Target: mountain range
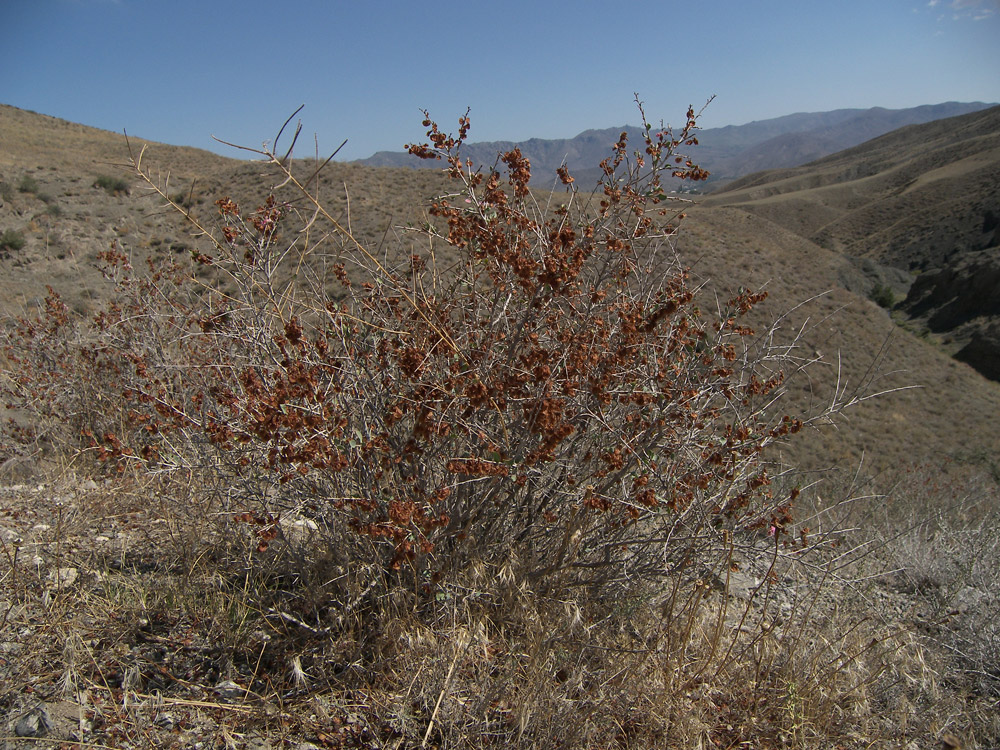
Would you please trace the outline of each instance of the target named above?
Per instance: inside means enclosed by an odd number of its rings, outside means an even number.
[[[737,178],[760,170],[796,166],[851,147],[904,126],[925,123],[981,110],[994,105],[978,102],[966,103],[948,102],[896,110],[878,107],[867,109],[842,109],[825,112],[799,113],[745,124],[705,129],[697,133],[699,144],[693,153],[694,161],[712,174],[704,188],[710,190]],[[630,142],[637,143],[643,134],[640,127],[627,126],[586,130],[571,139],[531,139],[520,142],[506,141],[470,142],[463,145],[463,154],[477,164],[492,165],[498,154],[517,146],[531,162],[534,180],[543,185],[554,181],[557,168],[564,163],[583,186],[596,183],[599,173],[597,166],[623,131],[628,133]],[[436,168],[438,164],[419,159],[404,152],[381,151],[359,162],[368,166]]]

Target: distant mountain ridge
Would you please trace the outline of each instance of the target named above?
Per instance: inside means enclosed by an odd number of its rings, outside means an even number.
[[[798,113],[771,119],[702,130],[698,133],[699,145],[691,151],[694,161],[713,174],[706,186],[710,189],[759,170],[796,166],[851,147],[904,126],[924,123],[983,110],[995,105],[979,102],[966,103],[948,102],[897,110],[878,107],[867,109],[842,109],[825,112]],[[624,129],[634,143],[641,135],[641,129],[632,126],[585,130],[571,139],[530,139],[522,142],[506,141],[472,142],[463,145],[463,153],[476,164],[493,165],[498,154],[518,146],[531,162],[533,177],[543,183],[555,179],[555,170],[565,161],[571,173],[585,184],[598,178],[597,164],[609,154],[610,148]],[[404,152],[381,151],[358,163],[373,166],[436,168],[438,164],[420,160]]]

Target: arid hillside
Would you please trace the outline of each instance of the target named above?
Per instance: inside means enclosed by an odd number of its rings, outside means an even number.
[[[706,198],[705,206],[729,206],[779,226],[818,247],[834,251],[848,260],[855,270],[845,272],[840,283],[851,290],[877,298],[906,326],[923,335],[994,380],[1000,378],[1000,335],[997,327],[1000,303],[1000,107],[980,112],[902,129],[802,167],[764,172],[743,178]]]
[[[738,205],[787,228],[821,246],[857,258],[870,258],[884,264],[919,272],[944,266],[959,252],[989,248],[997,243],[996,222],[1000,181],[1000,106],[983,111],[901,129],[801,167],[761,172],[743,178],[713,193],[706,201],[706,205]]]
[[[931,268],[943,258],[940,236],[953,237],[950,253],[960,252],[959,237],[980,248],[985,238],[980,229],[996,195],[1000,110],[996,109],[906,129],[806,167],[757,174],[700,201],[683,224],[676,244],[685,263],[712,288],[765,287],[771,296],[759,314],[774,319],[795,308],[781,325],[789,334],[805,324],[801,356],[817,363],[789,380],[789,410],[804,413],[831,399],[836,388],[878,391],[918,386],[859,404],[838,427],[813,432],[794,446],[788,460],[813,468],[862,464],[872,471],[906,460],[979,459],[1000,454],[1000,387],[949,356],[955,348],[897,322],[868,296],[877,283],[886,283],[904,295],[911,277],[896,265]],[[5,106],[0,109],[0,138],[9,146],[0,157],[0,181],[3,185],[0,230],[22,238],[23,246],[0,250],[0,304],[7,313],[22,314],[37,308],[50,284],[80,313],[93,308],[107,284],[97,269],[97,253],[116,243],[138,261],[172,258],[186,263],[201,241],[179,217],[153,200],[123,166],[129,156],[125,137]],[[406,229],[425,220],[429,201],[449,187],[436,171],[367,167],[333,161],[322,171],[320,192],[334,216],[362,242],[381,253],[402,254],[420,237]],[[217,212],[213,202],[224,195],[249,204],[260,203],[274,180],[256,162],[226,159],[207,152],[149,143],[143,163],[156,173],[170,176],[171,195],[211,225]],[[119,192],[98,186],[100,178],[125,181]],[[135,152],[146,143],[133,137],[131,147]],[[310,162],[301,163],[302,175],[310,173]]]
[[[146,145],[143,166],[169,185],[169,195],[198,217],[211,221],[218,215],[213,201],[225,197],[257,206],[267,194],[275,178],[252,160],[228,159],[206,151],[158,144],[0,105],[0,138],[6,146],[0,154],[0,231],[19,236],[22,242],[0,247],[0,306],[9,313],[36,306],[47,284],[59,288],[78,310],[87,309],[87,300],[100,293],[101,277],[96,268],[96,254],[116,242],[139,262],[149,258],[186,258],[199,244],[189,225],[173,211],[165,209],[145,191],[127,165],[130,147],[137,156]],[[395,248],[399,226],[420,221],[427,198],[444,190],[444,180],[433,171],[379,170],[331,161],[322,172],[320,192],[334,216],[354,229],[356,237],[370,246]]]
[[[942,274],[995,262],[997,111],[894,134],[807,167],[752,176],[730,190],[696,201],[654,190],[621,144],[599,191],[533,191],[525,162],[508,154],[505,175],[377,167],[302,159],[240,160],[134,139],[0,106],[0,473],[0,747],[468,748],[835,747],[995,747],[1000,741],[1000,545],[997,540],[1000,385],[952,355],[954,345],[920,327],[962,310],[942,297]],[[960,299],[982,302],[992,294],[950,282]],[[963,238],[941,256],[940,238]]]
[[[799,302],[812,300],[792,311],[782,323],[787,335],[805,325],[800,356],[820,360],[788,384],[793,403],[806,411],[830,397],[836,387],[854,388],[868,376],[871,366],[877,371],[873,391],[907,388],[863,403],[847,413],[836,429],[819,430],[807,436],[790,457],[791,463],[813,467],[865,464],[868,469],[880,469],[913,461],[937,462],[945,458],[992,461],[1000,447],[1000,432],[995,415],[1000,414],[1000,388],[967,365],[954,360],[942,346],[903,327],[866,295],[846,288],[861,285],[860,274],[847,257],[823,248],[766,219],[731,206],[712,206],[693,208],[678,244],[682,255],[710,286],[730,290],[739,283],[765,287],[770,293],[766,314],[776,317]]]

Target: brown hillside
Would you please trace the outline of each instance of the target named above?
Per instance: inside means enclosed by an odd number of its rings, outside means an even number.
[[[941,346],[899,327],[884,309],[862,295],[846,290],[843,281],[856,273],[853,264],[842,255],[820,247],[791,231],[740,207],[701,206],[692,211],[678,244],[683,257],[705,278],[708,286],[728,292],[736,282],[768,288],[767,315],[778,316],[794,303],[823,295],[791,313],[782,325],[787,335],[806,325],[800,356],[823,360],[788,383],[794,405],[806,411],[832,396],[838,374],[849,389],[862,381],[884,347],[884,358],[876,364],[881,375],[873,385],[875,391],[914,386],[864,403],[847,413],[845,421],[835,429],[815,431],[788,456],[792,463],[811,466],[856,465],[863,461],[872,470],[914,461],[934,461],[949,457],[965,460],[996,456],[1000,450],[1000,388],[967,365],[955,361]]]
[[[199,245],[188,224],[151,197],[125,165],[129,153],[125,136],[0,104],[0,141],[6,145],[0,153],[0,232],[17,232],[25,241],[21,250],[0,249],[0,308],[11,313],[32,307],[44,296],[46,284],[58,288],[76,310],[88,309],[88,300],[99,294],[103,282],[96,268],[96,255],[116,241],[139,262],[151,257],[183,259]],[[426,197],[442,192],[445,183],[437,172],[375,169],[332,161],[323,171],[320,195],[326,198],[334,216],[353,229],[359,240],[373,247],[395,246],[396,227],[422,220]],[[273,179],[255,161],[224,158],[210,152],[149,142],[129,136],[134,151],[147,147],[144,165],[168,181],[170,195],[212,226],[217,213],[213,201],[225,196],[254,206],[264,200]],[[129,192],[112,195],[94,184],[99,177],[125,180]]]
[[[983,237],[984,220],[991,211],[995,215],[1000,187],[1000,106],[985,111],[923,125],[907,127],[848,150],[801,167],[765,172],[745,177],[707,198],[706,205],[738,205],[788,228],[822,246],[853,256],[871,257],[886,264],[918,271],[941,267],[955,250],[992,244],[992,235]]]
[[[841,283],[857,292],[870,293],[876,286],[889,287],[898,298],[911,294],[898,309],[916,329],[939,334],[938,342],[989,377],[997,379],[1000,342],[995,332],[1000,284],[1000,107],[980,112],[899,130],[862,145],[798,168],[766,172],[747,177],[708,197],[706,205],[735,207],[789,230],[806,240],[850,258],[858,271],[846,275]]]
[[[899,158],[895,145],[858,147],[856,158],[832,157],[813,168],[765,174],[707,200],[692,212],[678,243],[685,260],[718,288],[765,284],[771,293],[763,314],[775,317],[806,298],[827,294],[793,313],[783,325],[790,332],[808,319],[812,325],[804,340],[803,358],[823,360],[790,384],[791,411],[804,411],[830,398],[837,381],[838,360],[849,385],[860,383],[884,343],[889,344],[876,389],[923,385],[863,404],[837,429],[818,432],[800,444],[789,457],[812,467],[864,461],[872,468],[923,457],[993,455],[1000,453],[1000,390],[969,368],[950,359],[942,349],[899,328],[879,306],[843,287],[857,288],[855,266],[838,252],[818,246],[808,236],[849,214],[851,190],[863,197],[860,187],[891,184],[874,166]],[[11,147],[0,156],[0,179],[7,186],[0,214],[0,229],[22,232],[26,246],[0,258],[0,302],[5,311],[17,313],[37,305],[49,283],[82,311],[106,288],[96,268],[96,254],[115,240],[137,257],[185,259],[200,243],[177,217],[158,206],[119,165],[128,157],[123,136],[8,107],[0,107],[0,138]],[[417,236],[405,234],[405,225],[422,221],[429,198],[447,189],[443,176],[433,171],[367,167],[333,162],[324,170],[322,191],[335,215],[369,246],[393,249]],[[171,183],[200,217],[213,217],[213,200],[227,194],[239,201],[260,202],[270,181],[256,164],[184,148],[149,143],[146,163],[171,173]],[[92,185],[100,174],[125,178],[132,188],[129,195],[113,195]],[[965,118],[989,142],[989,127],[974,118],[995,122],[998,110]],[[973,173],[974,155],[953,166],[940,162],[940,174]],[[868,180],[846,180],[844,170],[859,169],[857,160],[870,165]],[[16,188],[26,175],[38,182],[35,192],[21,192]],[[925,140],[912,132],[905,137],[917,145]]]
[[[657,233],[640,236],[649,212],[638,173],[613,173],[598,196],[530,191],[523,169],[507,193],[464,193],[437,171],[329,163],[309,189],[326,214],[257,163],[151,143],[144,164],[172,174],[169,190],[131,170],[123,136],[0,106],[0,393],[0,747],[595,748],[710,747],[994,747],[1000,744],[1000,515],[1000,387],[912,328],[912,320],[953,321],[979,313],[951,295],[971,277],[990,285],[988,248],[912,283],[908,328],[867,295],[874,281],[910,287],[910,274],[849,239],[851,222],[887,229],[878,248],[906,246],[893,230],[921,217],[904,196],[923,195],[922,177],[953,190],[981,178],[990,130],[946,144],[929,174],[915,169],[924,139],[905,132],[913,154],[888,146],[809,171],[760,175],[687,211],[673,245],[697,286],[692,290]],[[309,181],[315,160],[275,166],[288,182]],[[124,281],[116,287],[100,273],[98,255],[107,248]],[[669,276],[634,245],[637,238],[668,257]],[[455,211],[429,213],[429,200],[449,191]],[[374,283],[349,285],[339,264],[354,256],[352,274]],[[857,400],[831,423],[809,417]],[[568,221],[538,230],[534,210]],[[44,299],[53,286],[76,313]],[[839,241],[816,242],[821,229],[837,226]],[[409,262],[409,273],[382,273],[398,259]],[[602,225],[586,217],[607,197]],[[870,217],[880,200],[887,204],[881,224]]]

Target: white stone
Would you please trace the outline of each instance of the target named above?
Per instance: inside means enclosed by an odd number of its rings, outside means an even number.
[[[73,567],[61,567],[56,570],[51,572],[49,577],[60,587],[65,587],[70,586],[78,580],[79,573],[78,569]]]

